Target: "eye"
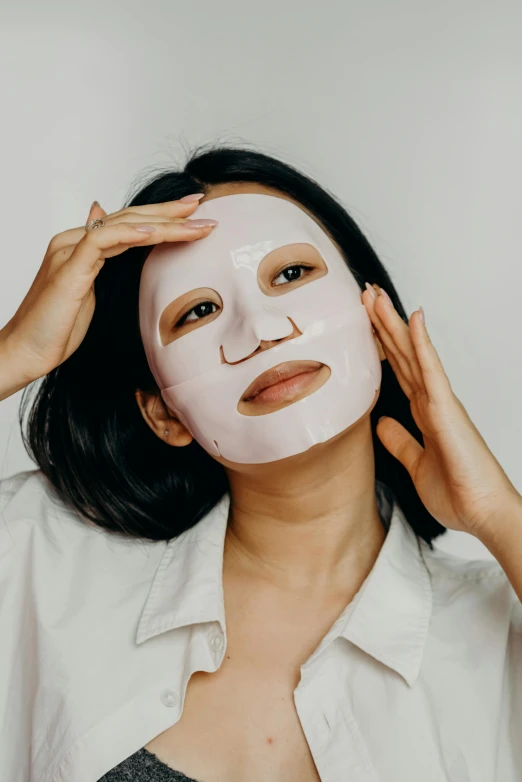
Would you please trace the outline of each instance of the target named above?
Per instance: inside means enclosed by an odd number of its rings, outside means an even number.
[[[197,320],[202,319],[216,312],[218,308],[218,305],[210,301],[205,301],[199,303],[194,307],[188,311],[179,319],[175,325],[178,327],[186,323],[196,322]]]
[[[301,264],[297,264],[286,267],[272,280],[272,285],[279,286],[301,279],[305,274],[314,269],[312,267]]]

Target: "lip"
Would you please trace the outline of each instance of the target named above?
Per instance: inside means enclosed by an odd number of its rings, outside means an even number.
[[[291,361],[282,363],[261,374],[246,390],[241,398],[241,402],[264,401],[268,395],[264,392],[277,386],[283,390],[285,382],[303,376],[303,382],[307,382],[309,378],[306,376],[312,376],[325,365],[320,362],[314,361]]]

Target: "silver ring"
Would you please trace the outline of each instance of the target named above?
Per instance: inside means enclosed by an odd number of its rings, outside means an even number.
[[[85,226],[85,230],[87,231],[93,228],[103,227],[105,224],[104,220],[100,218],[99,218],[91,220],[89,223],[88,222]]]

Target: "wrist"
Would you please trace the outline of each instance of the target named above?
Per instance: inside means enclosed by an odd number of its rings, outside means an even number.
[[[4,328],[0,330],[0,400],[5,399],[24,388],[36,379],[24,368],[21,359],[21,352],[14,343],[8,323]]]
[[[499,504],[498,511],[494,514],[476,531],[475,536],[496,557],[501,549],[512,540],[513,533],[519,534],[522,538],[522,497],[514,488],[508,491],[504,501]]]

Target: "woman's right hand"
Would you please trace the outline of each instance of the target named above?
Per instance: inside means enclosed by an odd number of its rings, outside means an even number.
[[[84,227],[72,228],[56,235],[51,239],[41,266],[31,287],[14,316],[0,332],[0,399],[4,399],[50,371],[67,359],[81,344],[92,318],[95,305],[94,282],[106,259],[122,253],[130,247],[143,246],[164,242],[189,241],[207,236],[213,228],[213,221],[186,220],[197,208],[202,194],[196,194],[195,200],[184,202],[180,200],[127,208],[108,215],[95,201],[86,221],[102,217],[106,225],[87,231]]]

